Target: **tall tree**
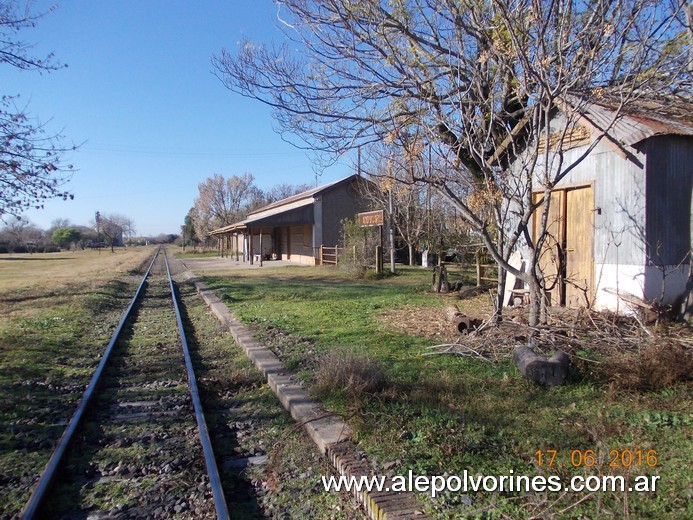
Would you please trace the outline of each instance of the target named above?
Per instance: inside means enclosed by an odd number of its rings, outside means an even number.
[[[313,187],[307,184],[293,185],[286,183],[282,183],[274,186],[264,193],[265,202],[269,204],[309,190]]]
[[[194,203],[192,215],[197,237],[204,239],[211,230],[224,226],[243,219],[248,210],[264,203],[262,193],[254,184],[254,176],[248,173],[238,176],[233,176],[226,178],[219,174],[214,175],[198,185],[199,194]]]
[[[26,107],[20,104],[18,96],[7,93],[0,93],[0,219],[8,215],[18,218],[23,211],[30,208],[42,208],[45,201],[53,198],[72,199],[73,195],[63,189],[73,168],[64,162],[65,153],[76,148],[64,144],[62,135],[50,133],[45,125],[29,114]],[[42,58],[31,55],[31,46],[18,38],[18,32],[35,26],[44,14],[31,14],[29,1],[22,10],[20,1],[13,0],[0,0],[0,65],[28,71],[49,72],[62,67],[55,62],[52,54]]]
[[[21,220],[11,219],[0,231],[0,242],[6,242],[9,252],[13,252],[17,250],[22,250],[32,252],[33,250],[29,243],[39,244],[43,238],[43,231],[25,219]]]
[[[82,236],[80,230],[76,227],[58,227],[50,234],[52,242],[62,248],[70,247],[71,244],[80,242]]]
[[[188,212],[184,219],[184,223],[181,227],[181,238],[183,250],[189,244],[195,247],[195,246],[199,240],[196,235],[194,223],[194,219],[195,211],[192,207]]]
[[[395,228],[397,233],[406,244],[408,249],[409,264],[414,266],[414,251],[418,244],[430,241],[433,221],[430,204],[430,189],[423,185],[414,183],[413,178],[422,176],[425,164],[417,150],[416,154],[409,153],[416,144],[408,143],[403,146],[395,146],[391,143],[383,143],[371,146],[361,166],[361,171],[367,174],[372,182],[363,184],[364,195],[372,202],[374,207],[383,209],[389,221]]]
[[[98,233],[104,237],[106,243],[113,253],[115,245],[123,245],[122,240],[124,236],[133,236],[135,232],[134,223],[130,218],[119,214],[112,214],[102,215],[97,212],[95,227]]]
[[[281,130],[299,136],[310,148],[338,155],[360,145],[417,134],[431,146],[441,167],[414,181],[429,183],[446,196],[484,241],[500,267],[497,311],[501,310],[506,270],[528,283],[533,296],[530,320],[535,324],[540,318],[541,291],[545,285],[538,258],[545,240],[552,189],[601,141],[629,103],[656,90],[671,96],[690,96],[690,28],[686,25],[685,0],[393,0],[384,3],[368,0],[283,0],[280,14],[288,42],[273,48],[244,41],[235,54],[224,49],[215,60],[217,75],[229,89],[271,105]],[[614,115],[581,158],[567,165],[560,151],[587,107],[605,96],[616,100]],[[510,254],[520,245],[529,252],[529,270],[521,272],[509,262]],[[566,131],[554,133],[550,123],[560,109]],[[534,167],[543,161],[545,174],[539,179],[533,178]],[[531,191],[538,183],[545,196],[535,201]],[[529,230],[535,211],[540,215],[534,235]]]

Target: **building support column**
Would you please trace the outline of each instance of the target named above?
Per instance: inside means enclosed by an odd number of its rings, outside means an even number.
[[[264,254],[263,249],[263,233],[261,228],[259,236],[259,245],[260,253],[259,251],[260,267],[264,266],[263,265],[263,258]]]

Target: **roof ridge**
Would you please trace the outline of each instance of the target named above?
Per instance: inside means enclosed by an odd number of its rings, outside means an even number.
[[[332,188],[341,183],[356,177],[359,174],[351,174],[351,175],[324,185],[320,186],[314,188],[279,200],[258,208],[246,214],[246,219],[252,215],[259,213],[301,200],[305,198],[311,197],[322,191]]]

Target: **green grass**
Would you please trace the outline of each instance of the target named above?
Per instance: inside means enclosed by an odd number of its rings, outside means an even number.
[[[298,268],[240,272],[227,276],[207,276],[204,281],[215,289],[238,318],[254,327],[286,364],[297,369],[308,386],[315,382],[316,359],[326,352],[347,351],[379,361],[385,368],[388,384],[380,391],[355,395],[339,388],[321,395],[328,407],[348,418],[362,449],[379,464],[387,464],[395,474],[458,475],[466,470],[473,475],[506,475],[510,470],[519,475],[559,475],[566,481],[573,475],[614,474],[655,474],[661,476],[657,493],[554,493],[542,494],[470,492],[463,500],[460,493],[426,500],[429,511],[439,518],[475,516],[526,518],[534,516],[570,518],[606,516],[683,518],[690,515],[690,443],[691,411],[690,387],[681,385],[650,393],[617,391],[578,373],[564,386],[548,390],[534,385],[519,374],[508,357],[493,363],[469,358],[423,355],[435,339],[402,333],[383,325],[379,315],[389,310],[407,307],[444,307],[451,300],[429,292],[430,273],[419,269],[402,269],[398,276],[365,282],[350,280],[336,269]],[[657,450],[657,466],[609,467],[610,450]],[[572,467],[571,453],[595,452],[597,463],[591,467]],[[537,468],[537,450],[558,450],[554,466]]]
[[[183,259],[190,258],[201,258],[218,257],[220,252],[216,251],[199,251],[191,250],[193,251],[188,250],[187,252],[180,251],[175,253],[175,257]]]
[[[257,328],[257,333],[311,386],[316,379],[317,359],[325,353],[344,351],[377,360],[386,372],[385,388],[359,393],[336,387],[320,393],[328,407],[343,414],[355,431],[359,447],[382,468],[385,464],[395,474],[460,474],[465,470],[474,475],[526,474],[559,475],[624,473],[660,475],[657,493],[546,494],[462,492],[422,499],[435,518],[485,517],[528,518],[534,515],[546,518],[690,518],[691,401],[690,386],[685,384],[645,393],[617,390],[578,373],[563,387],[550,390],[541,389],[521,377],[509,360],[490,362],[450,356],[423,356],[438,339],[400,332],[382,319],[391,309],[443,309],[451,298],[430,293],[431,272],[416,268],[402,268],[396,277],[356,282],[334,268],[262,268],[206,278],[238,317]],[[7,291],[0,298],[0,389],[3,393],[0,416],[4,429],[0,437],[0,516],[16,515],[27,499],[34,475],[44,466],[53,443],[62,432],[57,411],[67,409],[63,404],[79,397],[127,301],[124,290],[137,281],[124,278],[104,284],[102,276],[75,284],[76,275],[63,274],[71,283],[27,284],[35,275],[8,273],[7,280],[24,289]],[[272,406],[273,398],[246,360],[221,361],[236,350],[191,293],[189,312],[193,319],[208,322],[198,333],[199,348],[219,348],[202,383],[240,389],[243,406],[255,418],[265,418],[263,437],[278,452],[277,463],[253,477],[274,485],[262,501],[270,514],[292,511],[294,517],[334,518],[344,502],[320,489],[319,478],[323,464],[282,412]],[[657,467],[609,468],[609,450],[657,450]],[[600,465],[590,468],[572,468],[570,458],[572,450],[594,450]],[[558,449],[555,466],[537,468],[536,450]],[[468,314],[479,315],[488,298],[482,297],[467,304]],[[96,491],[93,500],[107,507],[122,500]],[[249,447],[260,441],[260,434],[242,440]],[[597,360],[587,344],[580,355]],[[452,281],[461,276],[453,270]]]

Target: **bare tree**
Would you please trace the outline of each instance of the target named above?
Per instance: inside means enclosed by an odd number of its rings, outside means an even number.
[[[4,226],[0,231],[0,242],[6,242],[9,252],[14,252],[18,250],[23,251],[33,252],[36,246],[42,242],[44,234],[42,230],[25,219],[19,220],[13,219]]]
[[[418,244],[427,237],[428,221],[432,217],[426,206],[426,188],[420,185],[403,183],[393,183],[388,190],[387,206],[390,212],[398,232],[407,246],[408,252],[409,265],[414,265],[415,251]]]
[[[670,97],[690,93],[689,44],[683,0],[652,2],[648,0],[402,0],[375,2],[368,0],[284,0],[280,20],[289,42],[274,48],[243,42],[235,55],[224,49],[215,60],[217,75],[229,89],[271,105],[281,130],[299,136],[309,148],[337,155],[359,145],[414,136],[431,147],[439,167],[412,181],[429,183],[442,193],[480,236],[499,265],[497,310],[500,314],[507,270],[528,283],[532,294],[531,323],[539,322],[545,284],[538,259],[546,238],[552,189],[604,138],[630,102],[652,91],[666,92]],[[585,109],[606,95],[616,101],[612,120],[603,126],[579,159],[567,165],[563,154]],[[508,260],[520,245],[528,251],[528,271],[522,272]],[[561,128],[551,125],[559,111],[563,118]],[[537,184],[544,195],[537,200],[532,194]],[[538,164],[544,168],[541,178],[535,178]],[[529,229],[537,212],[535,233]]]
[[[115,252],[113,247],[124,244],[123,239],[124,236],[132,236],[135,232],[134,223],[130,218],[119,214],[109,214],[103,215],[97,212],[95,226],[99,234],[103,236],[107,245],[109,245],[111,252]]]
[[[254,184],[254,178],[251,174],[247,173],[240,176],[233,176],[225,178],[218,173],[198,185],[199,194],[195,200],[191,215],[197,237],[201,238],[206,236],[213,229],[224,226],[243,219],[248,210],[264,203],[262,193]]]
[[[78,242],[78,245],[82,251],[91,243],[92,244],[100,240],[99,236],[97,234],[95,227],[85,226],[76,226],[80,233],[80,238]]]
[[[282,183],[274,186],[264,193],[265,201],[268,204],[278,201],[303,192],[308,191],[313,187],[307,184],[292,185],[286,183]]]
[[[200,245],[204,250],[208,245],[209,237],[209,233],[218,227],[211,218],[209,214],[202,212],[196,203],[191,209],[188,214],[191,220],[194,233],[191,235],[197,239],[193,242],[193,246]]]
[[[368,174],[372,182],[363,184],[364,195],[369,199],[374,207],[382,208],[399,235],[406,244],[408,249],[409,265],[414,265],[414,252],[417,245],[425,240],[429,240],[428,233],[432,228],[432,217],[428,194],[425,186],[411,182],[413,178],[421,175],[420,171],[422,164],[418,159],[402,160],[402,149],[386,145],[377,147],[377,154],[374,150],[362,165],[362,170]]]
[[[131,218],[126,216],[118,215],[114,216],[116,223],[122,227],[123,232],[123,236],[127,238],[129,242],[137,233],[134,222]],[[123,245],[128,245],[125,241]]]
[[[49,133],[46,126],[28,113],[26,107],[18,104],[18,96],[0,92],[0,218],[9,215],[18,218],[23,211],[30,208],[42,208],[45,201],[52,198],[72,199],[73,195],[63,189],[73,167],[64,163],[65,153],[76,148],[64,144],[62,135]],[[28,71],[49,72],[62,67],[54,62],[52,54],[42,59],[31,55],[31,46],[17,38],[17,33],[25,29],[34,27],[43,14],[31,14],[28,3],[23,11],[20,6],[21,2],[10,0],[0,0],[0,64]]]
[[[49,230],[54,230],[54,229],[71,227],[71,223],[69,219],[63,218],[57,218],[53,220],[52,219],[51,224]]]

